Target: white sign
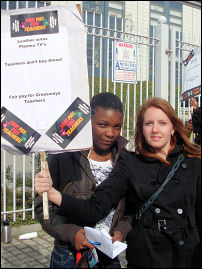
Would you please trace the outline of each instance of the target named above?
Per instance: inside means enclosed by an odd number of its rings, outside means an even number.
[[[118,82],[133,83],[137,83],[137,44],[135,43],[119,41],[114,41],[113,44],[113,51],[112,55],[113,57],[112,61],[113,65],[112,72],[112,80]]]
[[[183,82],[182,89],[182,99],[183,101],[193,96],[195,96],[201,94],[201,46],[193,50],[188,54],[186,56],[184,62],[183,60],[184,66]]]
[[[89,106],[89,92],[87,66],[85,28],[81,17],[75,5],[68,6],[54,6],[41,8],[1,11],[1,67],[2,77],[1,81],[3,114],[2,119],[6,131],[3,133],[2,144],[2,148],[14,154],[24,154],[20,149],[20,139],[26,139],[26,127],[22,128],[22,121],[39,134],[36,141],[30,140],[32,145],[29,153],[42,151],[55,153],[57,152],[84,149],[92,146],[92,133],[90,120],[83,121],[81,130],[69,141],[67,147],[63,148],[46,134],[47,132],[63,114],[63,134],[66,126],[71,127],[72,133],[82,120],[75,121],[74,116],[82,117],[82,111],[73,106],[75,110],[76,114],[66,115],[70,118],[65,122],[64,114],[75,100],[77,100],[76,105],[81,106]],[[8,109],[9,117],[15,116],[20,120],[20,124],[15,121],[5,121],[5,116]],[[5,134],[19,143],[19,148],[10,140],[5,138]],[[61,139],[65,139],[61,131]],[[12,125],[12,130],[8,127]],[[21,126],[19,130],[16,126]],[[70,119],[72,126],[70,126]]]

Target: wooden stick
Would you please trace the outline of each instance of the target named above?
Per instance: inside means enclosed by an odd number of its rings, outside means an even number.
[[[81,5],[80,4],[76,4],[76,6],[82,18],[81,9]]]
[[[47,192],[43,192],[43,215],[44,219],[49,219],[49,215],[48,200],[48,196]],[[46,160],[45,152],[41,152],[40,154],[41,162],[41,172],[45,172],[46,170],[46,162],[45,158]]]

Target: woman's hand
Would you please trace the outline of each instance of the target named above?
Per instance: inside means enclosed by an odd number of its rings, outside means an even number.
[[[190,100],[190,106],[193,106],[193,110],[199,109],[198,108],[198,102],[197,101],[193,96]]]
[[[52,185],[53,185],[52,179],[49,171],[48,164],[46,161],[46,171],[44,172],[40,172],[35,175],[35,190],[41,197],[44,191],[48,193],[48,199],[52,202],[59,206],[61,206],[60,205],[62,201],[62,196],[60,192],[55,189]]]
[[[112,238],[112,243],[116,242],[114,241],[118,241],[122,242],[123,240],[123,236],[121,232],[119,231],[115,231],[114,236]]]
[[[52,178],[51,178],[47,162],[46,163],[46,171],[44,172],[40,172],[35,175],[35,190],[38,194],[42,196],[43,191],[44,192],[48,192],[49,193],[52,187]]]
[[[88,241],[85,235],[85,231],[83,228],[79,230],[75,235],[73,240],[74,242],[74,246],[76,250],[81,250],[87,248],[93,249],[95,247],[92,244],[88,243]]]

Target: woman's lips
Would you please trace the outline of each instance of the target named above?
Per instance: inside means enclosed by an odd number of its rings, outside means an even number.
[[[102,140],[102,143],[106,145],[110,145],[114,142],[112,141],[110,141]]]
[[[159,136],[152,136],[151,139],[154,140],[160,140],[162,138]]]

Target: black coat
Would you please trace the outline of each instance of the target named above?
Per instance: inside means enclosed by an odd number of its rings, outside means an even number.
[[[123,153],[120,156],[115,167],[107,180],[97,188],[93,196],[87,201],[75,199],[62,193],[62,202],[59,210],[61,214],[71,214],[74,219],[82,221],[86,225],[87,225],[104,217],[118,200],[124,195],[126,196],[126,214],[130,215],[133,220],[133,227],[127,236],[126,240],[128,245],[126,255],[129,267],[160,268],[185,268],[195,267],[199,262],[199,254],[201,219],[201,205],[200,201],[201,193],[201,163],[200,159],[184,157],[185,158],[169,183],[156,199],[152,205],[144,212],[138,223],[134,217],[139,207],[157,190],[164,180],[171,169],[172,165],[169,167],[157,159],[149,158],[133,153]],[[183,148],[177,147],[170,155],[168,159],[173,165]]]
[[[199,108],[193,111],[192,119],[193,131],[195,134],[195,143],[199,144],[200,146],[201,144],[201,107],[199,107]]]

